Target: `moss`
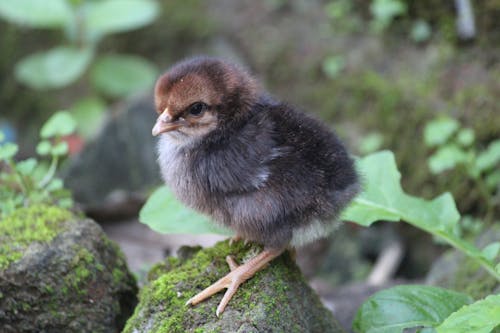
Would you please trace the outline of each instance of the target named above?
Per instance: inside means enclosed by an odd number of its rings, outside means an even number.
[[[19,209],[0,222],[0,269],[5,269],[12,263],[22,258],[23,252],[27,246],[34,242],[47,243],[60,233],[64,222],[72,220],[74,214],[69,211],[58,207],[42,205],[36,205]]]
[[[215,316],[216,309],[223,295],[222,292],[195,306],[189,307],[185,306],[186,301],[200,291],[210,285],[229,272],[225,257],[234,254],[235,260],[241,263],[263,250],[255,245],[245,246],[241,241],[230,247],[227,241],[219,243],[215,247],[197,251],[192,257],[185,259],[168,259],[163,263],[154,267],[150,277],[157,277],[142,289],[140,297],[141,301],[134,314],[128,321],[124,332],[142,331],[140,327],[146,323],[147,330],[158,332],[216,332],[237,331],[242,324],[253,326],[276,327],[286,321],[285,331],[294,332],[304,331],[304,327],[295,329],[293,319],[302,301],[305,307],[311,306],[311,292],[298,269],[288,255],[284,255],[274,260],[271,268],[257,272],[254,277],[242,284],[226,309],[227,315],[232,318],[224,323],[225,312],[218,321]],[[321,312],[321,326],[331,318],[327,313]],[[318,299],[311,309],[323,309]],[[299,300],[296,304],[294,298],[298,294],[308,301]],[[311,331],[332,331],[328,330],[313,330]],[[159,272],[165,272],[158,276]],[[228,327],[223,325],[233,325]]]

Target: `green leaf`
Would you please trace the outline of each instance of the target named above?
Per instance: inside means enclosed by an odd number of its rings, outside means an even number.
[[[76,124],[73,118],[69,112],[65,111],[58,111],[49,118],[47,122],[43,126],[40,133],[41,137],[44,139],[56,137],[60,137],[72,134],[76,128]]]
[[[460,216],[456,208],[454,200],[450,194],[446,193],[430,201],[407,195],[401,187],[400,182],[401,175],[397,169],[393,153],[388,151],[381,151],[357,160],[357,167],[365,181],[363,185],[364,190],[343,213],[342,218],[362,225],[367,226],[378,220],[398,221],[402,220],[421,228],[452,232],[457,224]]]
[[[469,128],[463,128],[458,132],[457,137],[457,141],[461,146],[466,147],[470,146],[474,141],[475,139],[475,134],[473,130]]]
[[[500,295],[490,295],[484,299],[463,307],[451,315],[440,325],[436,329],[438,333],[489,333],[500,324]]]
[[[487,185],[490,189],[495,189],[499,186],[500,182],[500,170],[496,170],[490,173],[486,176],[485,181]]]
[[[465,163],[469,158],[468,153],[458,146],[454,144],[450,144],[439,148],[428,160],[428,166],[432,173],[438,174],[444,171],[452,169],[457,165]]]
[[[112,97],[121,97],[143,90],[147,90],[153,85],[157,75],[157,70],[152,64],[140,57],[119,55],[107,55],[99,58],[95,64],[91,71],[91,80],[96,89]]]
[[[440,117],[430,122],[425,126],[424,133],[424,141],[426,145],[430,147],[440,145],[446,142],[451,136],[459,127],[459,123],[455,119],[446,117]]]
[[[16,167],[17,171],[22,174],[25,175],[29,175],[33,172],[37,165],[37,160],[33,158],[29,158],[23,161],[17,162]]]
[[[71,113],[76,121],[78,131],[85,139],[89,139],[93,137],[101,127],[103,123],[105,116],[107,108],[105,102],[101,99],[97,97],[88,97],[78,101],[73,105],[71,109]]]
[[[390,24],[394,18],[405,13],[406,11],[406,4],[398,0],[375,0],[371,2],[370,9],[371,13],[374,17],[375,29],[381,31],[390,25]]]
[[[162,186],[153,193],[141,210],[139,218],[142,223],[146,224],[152,229],[161,233],[171,233],[176,234],[180,233],[199,234],[215,233],[218,234],[229,235],[232,233],[226,229],[219,227],[212,223],[208,218],[193,211],[187,208],[176,199],[170,190],[166,187]]]
[[[55,156],[63,156],[67,154],[69,150],[68,142],[62,141],[53,146],[51,150],[51,154]]]
[[[62,189],[63,187],[63,182],[62,180],[58,178],[54,178],[49,182],[45,188],[46,190],[50,192]]]
[[[457,292],[441,288],[429,286],[409,285],[405,286],[398,286],[375,293],[365,301],[358,311],[353,323],[353,328],[355,332],[370,333],[401,333],[406,328],[411,328],[420,326],[429,327],[434,327],[440,324],[444,319],[464,305],[469,303],[473,300],[467,295]]]
[[[500,162],[500,140],[495,140],[489,144],[486,150],[478,154],[476,161],[476,165],[477,169],[481,172],[492,168]]]
[[[38,28],[49,28],[62,27],[70,21],[73,17],[70,6],[63,0],[5,0],[0,2],[0,16],[13,23]]]
[[[41,155],[42,156],[48,155],[50,153],[52,146],[50,142],[46,140],[43,140],[38,144],[36,148],[37,154]]]
[[[328,77],[332,79],[333,79],[337,78],[342,70],[344,69],[345,65],[345,61],[343,57],[341,56],[328,56],[323,62],[323,67],[322,65],[323,70]]]
[[[481,252],[483,256],[485,259],[490,261],[493,262],[498,255],[500,250],[500,242],[494,242],[483,248],[483,249]]]
[[[88,49],[80,49],[72,47],[66,47],[60,46],[47,51],[32,54],[18,62],[15,67],[16,79],[34,89],[42,89],[59,88],[67,86],[77,80],[83,73],[89,64],[93,56],[92,50]]]
[[[97,41],[103,36],[107,34],[132,30],[146,25],[152,22],[159,14],[159,7],[156,2],[148,0],[105,0],[101,1],[89,2],[85,4],[84,11],[85,25],[91,40]]]
[[[1,145],[0,146],[0,160],[7,160],[13,157],[17,154],[18,150],[18,146],[16,144],[8,142],[9,143],[4,143]]]
[[[419,43],[426,41],[431,37],[432,31],[430,24],[427,21],[420,19],[415,22],[414,23],[411,30],[411,37],[414,42]]]

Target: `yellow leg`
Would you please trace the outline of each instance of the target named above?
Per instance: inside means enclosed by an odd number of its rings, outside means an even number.
[[[224,289],[224,288],[228,288],[216,311],[216,315],[219,316],[224,310],[226,306],[241,284],[253,276],[258,271],[262,269],[265,265],[278,256],[284,251],[284,249],[276,250],[265,250],[241,266],[238,266],[232,257],[228,256],[226,260],[231,270],[228,274],[187,301],[186,305],[190,304],[195,305]]]

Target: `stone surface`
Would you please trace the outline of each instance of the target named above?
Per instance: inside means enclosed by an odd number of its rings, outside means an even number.
[[[127,210],[131,210],[130,214],[136,214],[142,201],[133,194],[148,190],[161,183],[160,176],[156,161],[156,139],[150,134],[156,118],[151,95],[140,99],[133,100],[123,105],[118,112],[111,116],[97,138],[86,146],[82,152],[74,159],[70,163],[64,174],[65,185],[71,190],[76,200],[84,206],[86,210],[105,210],[101,214],[112,215],[114,210],[126,215]]]
[[[123,255],[117,246],[107,238],[100,227],[91,220],[82,218],[71,212],[55,207],[39,205],[20,209],[0,222],[0,328],[1,333],[42,332],[119,332],[130,315],[137,301],[136,295],[137,291],[135,280],[128,270]]]
[[[318,297],[306,283],[300,271],[288,254],[284,254],[275,260],[266,268],[244,283],[237,292],[220,318],[215,315],[216,308],[222,297],[220,293],[195,306],[185,306],[186,301],[195,294],[229,272],[225,259],[227,255],[233,254],[240,263],[258,253],[261,249],[252,245],[246,246],[241,242],[229,246],[226,241],[218,243],[213,247],[201,250],[182,250],[179,258],[169,258],[152,269],[149,274],[150,282],[141,292],[140,301],[134,315],[127,323],[124,332],[264,332],[344,332],[332,315],[321,303]]]

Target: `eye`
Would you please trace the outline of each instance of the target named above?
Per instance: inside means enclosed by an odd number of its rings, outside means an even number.
[[[202,114],[207,108],[208,110],[208,105],[202,102],[195,102],[197,103],[193,103],[188,109],[188,111],[189,115],[198,116]]]

